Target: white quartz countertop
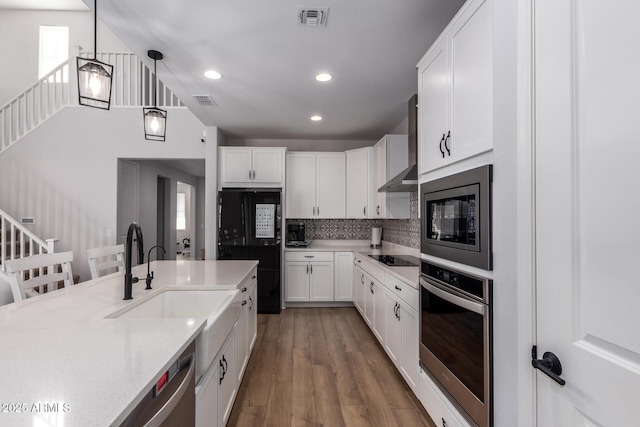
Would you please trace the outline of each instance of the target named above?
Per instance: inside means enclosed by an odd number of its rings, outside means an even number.
[[[202,289],[237,289],[257,265],[257,261],[157,261],[150,264],[155,275],[150,292],[145,290],[146,265],[135,266],[132,273],[142,280],[133,286],[133,300],[123,301],[123,275],[116,273],[33,298],[0,307],[0,425],[15,426],[100,426],[119,425],[172,362],[195,338],[205,325],[205,318],[181,319],[108,319],[104,317],[166,287]]]

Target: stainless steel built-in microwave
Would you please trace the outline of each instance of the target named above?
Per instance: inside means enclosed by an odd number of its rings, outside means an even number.
[[[492,271],[491,218],[491,199],[492,165],[484,166],[421,184],[421,253]]]

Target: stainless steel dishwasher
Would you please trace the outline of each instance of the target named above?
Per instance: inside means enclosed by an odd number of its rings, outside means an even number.
[[[120,426],[123,427],[191,427],[195,426],[195,340],[174,362],[164,374],[160,376],[157,382]]]

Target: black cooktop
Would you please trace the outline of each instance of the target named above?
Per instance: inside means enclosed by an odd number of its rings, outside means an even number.
[[[386,265],[391,266],[404,266],[417,267],[420,265],[420,261],[417,257],[406,255],[372,255],[368,255],[368,256]]]

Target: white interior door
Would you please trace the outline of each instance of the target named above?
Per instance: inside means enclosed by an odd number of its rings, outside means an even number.
[[[621,0],[604,2],[577,0],[534,0],[535,68],[535,179],[537,337],[538,357],[549,350],[559,358],[566,385],[562,386],[537,370],[537,426],[623,426],[640,425],[637,408],[640,399],[640,313],[640,287],[635,269],[640,259],[640,230],[635,223],[635,214],[640,212],[639,182],[640,132],[640,56],[638,52],[640,3]]]

